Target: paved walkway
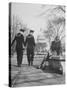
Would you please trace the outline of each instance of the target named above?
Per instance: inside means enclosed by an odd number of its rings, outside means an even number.
[[[25,60],[24,60],[22,65],[19,69],[16,65],[16,56],[15,54],[11,60],[12,60],[12,64],[11,68],[12,66],[11,73],[12,83],[12,87],[16,87],[29,86],[34,86],[49,85],[64,84],[65,82],[65,75],[61,75],[52,73],[47,73],[42,71],[41,69],[37,69],[33,66],[28,66],[27,63],[26,58],[24,55]]]

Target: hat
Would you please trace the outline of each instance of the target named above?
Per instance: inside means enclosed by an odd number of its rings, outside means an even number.
[[[34,31],[35,30],[31,30],[29,31],[33,33]]]
[[[26,31],[24,29],[20,29],[21,33],[22,32]]]
[[[16,34],[21,33],[19,34],[24,34],[22,33],[26,30],[22,29],[19,29],[21,30],[17,30]]]

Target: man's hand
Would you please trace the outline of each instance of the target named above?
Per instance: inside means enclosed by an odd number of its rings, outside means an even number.
[[[27,47],[23,46],[23,50],[26,50],[26,48]]]

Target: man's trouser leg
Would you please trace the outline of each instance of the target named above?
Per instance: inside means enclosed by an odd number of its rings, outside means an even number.
[[[23,52],[19,50],[17,52],[17,65],[20,66],[21,66],[22,62],[22,60]]]
[[[20,54],[19,58],[20,56],[19,60],[19,64],[21,67],[23,55],[23,50],[22,52],[21,50]]]
[[[27,50],[27,56],[28,64],[30,67],[30,52],[31,51]]]
[[[31,54],[31,65],[33,65],[34,53],[34,51],[32,51]]]
[[[19,57],[18,52],[19,51],[16,51],[17,57],[17,67],[18,65]]]

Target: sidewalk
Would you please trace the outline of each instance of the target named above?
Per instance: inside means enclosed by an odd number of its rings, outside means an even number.
[[[28,86],[34,86],[49,85],[64,84],[65,82],[65,75],[61,75],[52,73],[46,73],[44,72],[40,69],[36,69],[36,68],[32,66],[28,66],[27,64],[27,60],[25,56],[23,57],[24,59],[23,58],[23,63],[21,67],[19,69],[16,65],[16,55],[14,55],[11,60],[12,60],[12,66],[10,67],[12,67],[11,71],[12,81],[13,87]],[[39,64],[41,63],[39,62],[38,64],[38,61],[36,61],[38,65]]]

